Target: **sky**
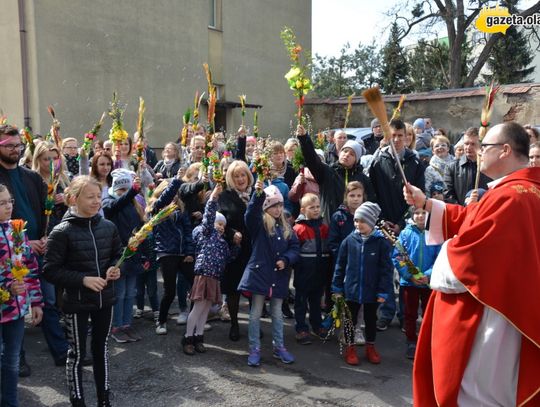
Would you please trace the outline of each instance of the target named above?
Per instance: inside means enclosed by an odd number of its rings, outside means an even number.
[[[377,45],[382,45],[387,41],[391,21],[384,13],[391,9],[397,2],[396,0],[312,0],[312,55],[318,54],[324,56],[337,56],[345,43],[349,42],[354,49],[360,42],[368,46],[374,39]],[[520,8],[525,9],[534,4],[536,0],[521,0]],[[404,41],[403,46],[417,41],[411,38]],[[439,36],[446,36],[444,27],[441,28]]]

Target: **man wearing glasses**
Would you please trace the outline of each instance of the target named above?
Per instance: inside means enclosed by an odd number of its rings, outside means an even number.
[[[536,221],[540,204],[540,168],[528,168],[528,136],[524,128],[516,123],[510,122],[497,125],[490,129],[480,147],[482,160],[480,170],[494,180],[488,184],[489,189],[480,201],[464,208],[427,198],[418,188],[409,185],[404,191],[406,202],[430,212],[428,244],[438,244],[446,240],[434,265],[430,282],[433,292],[425,313],[418,343],[413,374],[414,405],[423,406],[523,406],[540,406],[540,377],[538,370],[540,363],[540,297],[537,292],[540,285],[540,230]]]
[[[30,244],[37,257],[43,256],[46,247],[44,203],[47,192],[47,187],[38,173],[18,165],[21,153],[24,148],[17,128],[8,124],[0,125],[0,183],[5,184],[14,199],[13,218],[23,219],[27,222],[26,229]],[[52,287],[52,294],[47,292],[43,285],[42,289],[45,303],[42,325],[44,335],[56,364],[65,363],[68,346],[65,336],[59,322],[59,315],[54,305],[54,287]],[[25,360],[24,351],[22,349],[20,364],[20,376],[30,376],[30,369]]]
[[[465,205],[466,194],[474,188],[477,169],[477,152],[479,148],[479,138],[478,129],[471,127],[465,131],[463,138],[464,154],[457,160],[448,167],[444,175],[444,181],[446,188],[444,192],[445,202],[452,203],[456,203],[460,205]],[[484,174],[480,174],[479,188],[487,189],[487,183],[492,180]]]

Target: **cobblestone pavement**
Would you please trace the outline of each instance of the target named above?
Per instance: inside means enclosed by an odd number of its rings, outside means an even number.
[[[371,365],[363,357],[363,347],[358,348],[362,363],[355,367],[346,365],[339,353],[336,339],[324,343],[314,340],[312,345],[298,345],[294,339],[294,320],[285,320],[285,343],[296,358],[295,364],[285,365],[271,356],[271,321],[263,318],[262,363],[258,368],[247,367],[247,304],[243,304],[241,318],[241,338],[239,342],[231,342],[228,338],[229,323],[211,321],[212,329],[204,334],[208,352],[202,355],[186,356],[181,351],[180,340],[185,328],[177,325],[172,316],[168,324],[169,334],[164,336],[156,336],[150,312],[145,313],[142,319],[134,320],[134,327],[143,337],[142,342],[118,344],[111,340],[111,377],[114,406],[121,407],[147,406],[151,407],[172,406],[405,406],[411,406],[411,378],[412,363],[405,358],[405,337],[396,325],[377,335],[377,346],[383,362],[379,365]],[[24,407],[56,407],[69,406],[64,368],[54,366],[39,328],[29,328],[25,340],[27,359],[32,368],[32,377],[19,379],[20,405]],[[84,378],[87,406],[96,405],[91,367],[84,367]]]

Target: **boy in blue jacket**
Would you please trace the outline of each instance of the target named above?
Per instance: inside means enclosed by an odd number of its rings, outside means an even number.
[[[418,316],[418,309],[421,301],[423,314],[431,293],[429,286],[429,282],[433,265],[440,250],[440,245],[427,246],[425,235],[425,225],[427,212],[421,208],[417,208],[411,207],[412,218],[412,222],[407,225],[400,234],[398,238],[399,242],[405,249],[418,272],[413,275],[407,266],[398,250],[394,249],[392,258],[394,265],[398,271],[400,276],[400,284],[403,288],[403,298],[405,307],[404,318],[404,324],[407,341],[407,346],[406,357],[410,359],[414,359],[417,339],[416,324]]]
[[[386,301],[392,293],[393,266],[391,260],[391,245],[382,235],[379,231],[373,230],[381,210],[377,204],[370,202],[366,202],[356,209],[354,216],[355,229],[341,244],[337,258],[332,286],[332,292],[339,296],[344,296],[351,313],[353,323],[356,327],[359,308],[363,304],[366,339],[366,357],[369,362],[376,364],[380,363],[380,357],[375,348],[377,312],[378,305]],[[345,359],[346,363],[353,365],[358,365],[359,361],[353,341],[354,332],[346,332],[346,343],[351,345],[346,346]]]

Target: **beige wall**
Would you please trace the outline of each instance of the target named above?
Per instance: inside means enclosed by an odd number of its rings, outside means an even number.
[[[49,104],[53,105],[62,124],[62,135],[82,138],[108,106],[113,90],[117,90],[122,101],[127,104],[125,124],[129,133],[134,132],[139,95],[145,99],[147,108],[146,120],[151,129],[147,131],[151,145],[162,146],[166,141],[176,139],[181,123],[181,115],[192,103],[195,90],[206,91],[206,83],[202,63],[211,61],[217,81],[224,85],[225,100],[237,102],[237,94],[245,93],[249,102],[265,106],[259,114],[261,133],[271,132],[276,135],[286,135],[294,110],[293,97],[283,76],[288,69],[288,58],[279,36],[282,27],[287,24],[295,29],[302,44],[311,48],[311,0],[282,0],[224,1],[222,9],[222,32],[208,29],[209,1],[163,0],[148,2],[140,0],[56,0],[50,1],[25,1],[29,45],[30,114],[34,131],[46,133],[51,123],[46,109]],[[13,102],[0,99],[5,111],[14,111],[12,121],[22,125],[22,107],[20,85],[20,63],[17,59],[6,71],[10,80],[0,84],[6,91],[12,89],[16,96]],[[15,56],[20,55],[18,33],[17,9],[15,1],[2,0],[3,8],[0,18],[9,29],[9,38],[2,36],[0,44]],[[228,113],[228,130],[239,127],[240,121],[239,108]],[[106,136],[111,123],[107,121],[101,136]],[[209,50],[210,35],[215,37]],[[250,111],[247,122],[251,125],[252,115]]]
[[[1,76],[0,85],[0,109],[8,118],[9,122],[18,123],[23,123],[24,115],[23,111],[21,61],[18,2],[14,1],[2,0],[0,3],[0,25],[1,29],[0,42],[0,50],[2,50],[2,58],[0,58],[0,72]]]

